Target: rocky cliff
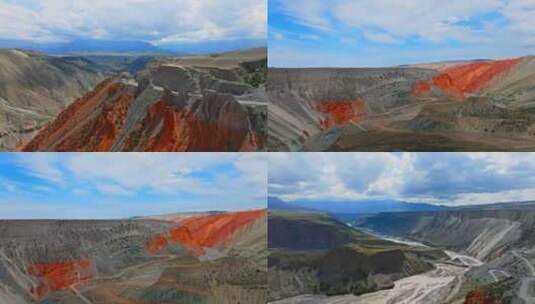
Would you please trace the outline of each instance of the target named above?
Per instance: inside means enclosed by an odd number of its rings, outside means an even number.
[[[264,87],[256,88],[244,81],[243,76],[239,73],[248,73],[244,68],[233,66],[226,68],[192,66],[190,61],[170,59],[153,63],[134,77],[126,76],[110,78],[98,85],[96,89],[81,98],[59,115],[55,120],[40,131],[22,150],[27,151],[260,151],[265,149],[266,108]]]

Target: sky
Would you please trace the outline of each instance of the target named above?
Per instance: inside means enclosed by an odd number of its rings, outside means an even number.
[[[28,40],[41,43],[63,42],[78,39],[134,40],[149,42],[161,47],[169,45],[195,43],[210,41],[220,41],[256,39],[265,40],[267,23],[267,0],[111,0],[0,0],[0,39]]]
[[[529,55],[535,55],[535,0],[333,0],[269,0],[269,26],[268,31],[269,65],[273,67],[377,67],[465,59],[499,58]]]
[[[37,218],[58,219],[102,219],[165,214],[180,212],[219,210],[239,210],[261,208],[266,208],[267,163],[263,153],[248,154],[238,153],[0,153],[0,219],[33,219]]]
[[[268,194],[286,201],[318,200],[342,202],[348,201],[394,199],[409,202],[427,203],[454,206],[535,200],[535,153],[272,153],[268,155],[269,163]]]

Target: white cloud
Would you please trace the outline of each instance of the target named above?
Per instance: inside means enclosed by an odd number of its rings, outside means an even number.
[[[331,5],[329,2],[321,0],[295,0],[291,1],[285,1],[281,2],[281,9],[287,14],[295,18],[295,21],[301,24],[312,27],[324,30],[330,30],[332,26],[330,22],[325,15],[328,9]]]
[[[279,153],[269,156],[269,195],[289,200],[311,199],[315,200],[338,201],[383,198],[397,199],[414,202],[424,202],[457,205],[499,202],[517,200],[535,200],[535,153],[353,153]]]
[[[56,184],[63,185],[64,183],[64,173],[60,170],[59,165],[62,157],[58,154],[36,153],[31,153],[23,157],[19,158],[19,165],[24,167],[28,170],[28,174],[32,175],[39,178],[49,181]]]
[[[535,1],[531,0],[518,0],[514,1],[509,1],[505,7],[503,11],[504,15],[510,20],[512,24],[511,27],[512,31],[516,32],[522,35],[523,40],[527,43],[535,44]]]
[[[102,193],[110,195],[133,195],[134,193],[130,191],[127,190],[121,186],[120,185],[100,183],[96,185],[97,190]]]
[[[173,195],[179,193],[191,193],[212,198],[232,195],[253,201],[267,196],[267,165],[264,154],[259,153],[251,154],[227,153],[194,153],[190,154],[170,153],[82,153],[48,154],[37,153],[22,155],[18,158],[26,173],[48,182],[54,186],[73,188],[72,193],[81,196],[85,195],[93,189],[107,195],[135,195],[143,191],[150,191],[164,195]]]
[[[4,178],[0,178],[0,188],[9,193],[12,193],[18,190],[16,189],[18,188],[16,184]]]
[[[438,0],[327,0],[299,1],[276,1],[275,7],[288,16],[295,22],[320,31],[338,31],[339,35],[346,35],[348,28],[359,29],[365,38],[371,41],[383,43],[393,43],[411,37],[418,37],[426,40],[438,42],[453,39],[466,42],[495,41],[497,36],[506,38],[513,34],[518,38],[523,38],[525,42],[535,42],[535,0],[475,0],[471,1],[461,0],[442,1]],[[487,13],[496,12],[504,16],[511,23],[506,26],[497,26],[484,20],[487,23],[483,29],[469,27],[466,23]]]
[[[14,2],[6,0],[0,0],[0,38],[41,40],[59,40],[73,37],[115,39],[133,39],[148,40],[157,43],[192,42],[208,40],[247,39],[261,39],[265,37],[267,24],[266,0],[157,0],[95,0],[91,1],[79,0],[66,1],[62,0],[40,0],[38,4],[25,1]]]
[[[389,34],[385,33],[376,32],[368,31],[364,31],[364,35],[367,39],[375,42],[384,43],[398,43],[400,40]]]

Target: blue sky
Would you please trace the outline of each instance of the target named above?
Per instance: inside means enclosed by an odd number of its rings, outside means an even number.
[[[269,0],[268,26],[269,64],[274,67],[324,67],[328,66],[351,67],[366,67],[389,66],[450,60],[513,57],[535,53],[535,0],[452,0],[446,1],[434,0]]]
[[[465,205],[502,202],[535,200],[535,153],[275,153],[269,155],[269,166],[268,191],[270,196],[275,196],[288,201],[303,200],[350,201],[376,199],[394,199],[412,202],[419,202],[450,205]]]
[[[264,154],[216,153],[23,153],[0,153],[0,219],[49,218],[79,219],[84,218],[118,218],[192,211],[223,210],[239,210],[266,207],[267,166]]]
[[[258,40],[265,41],[267,22],[267,0],[116,0],[112,1],[106,0],[0,0],[0,39],[28,40],[43,43],[62,42],[78,39],[139,40],[152,43],[163,48],[170,45],[183,44],[192,44],[213,41],[243,41]]]

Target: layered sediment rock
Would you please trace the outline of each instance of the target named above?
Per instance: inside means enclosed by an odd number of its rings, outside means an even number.
[[[261,89],[256,89],[244,84],[231,82],[214,78],[195,68],[167,65],[157,65],[138,75],[137,79],[116,77],[105,81],[58,116],[56,120],[39,132],[35,138],[23,147],[23,151],[256,151],[264,149],[265,123],[260,121],[266,117],[255,113],[256,108],[260,112],[265,111]]]
[[[269,112],[269,145],[271,150],[331,150],[336,151],[415,150],[419,151],[438,150],[523,150],[535,148],[535,118],[532,113],[535,82],[535,59],[530,57],[503,60],[463,62],[371,69],[270,69],[268,80]],[[499,116],[486,113],[490,107],[503,111]],[[476,115],[464,109],[468,107],[480,114]]]

